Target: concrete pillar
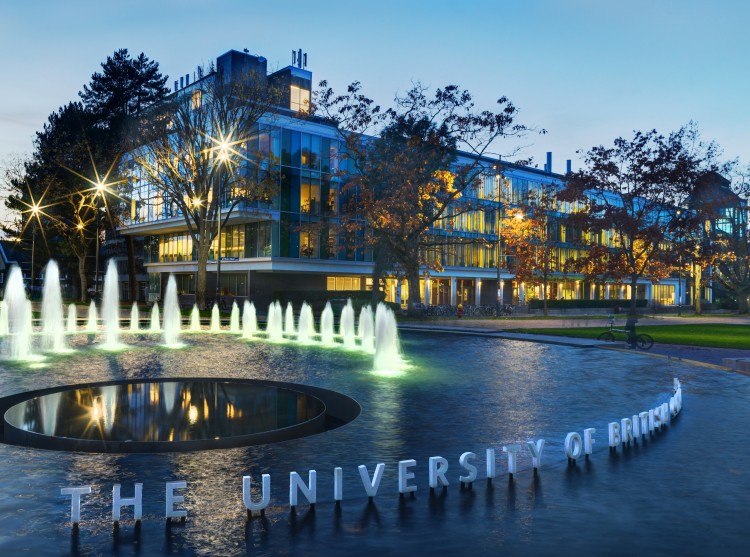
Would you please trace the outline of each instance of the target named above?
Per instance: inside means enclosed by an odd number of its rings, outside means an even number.
[[[425,306],[429,306],[431,297],[431,280],[429,276],[425,276],[424,281],[424,302]]]
[[[607,284],[605,286],[605,299],[608,300],[610,299],[610,286],[611,285]]]
[[[402,301],[401,293],[402,283],[401,279],[399,277],[395,282],[396,286],[395,287],[395,302],[400,305],[401,305]]]
[[[475,305],[481,305],[481,288],[482,282],[481,278],[475,278]]]
[[[522,305],[525,303],[525,291],[524,293],[525,286],[523,282],[519,284],[519,300]]]
[[[450,287],[451,291],[450,298],[450,303],[453,307],[457,305],[457,281],[456,277],[450,277]]]
[[[652,305],[652,296],[653,298],[652,289],[652,285],[650,282],[646,284],[646,297],[647,303],[648,305]]]

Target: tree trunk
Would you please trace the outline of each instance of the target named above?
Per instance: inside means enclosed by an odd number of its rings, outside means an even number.
[[[408,290],[409,294],[408,301],[408,307],[407,311],[409,314],[413,314],[417,313],[414,307],[414,305],[421,302],[421,293],[419,285],[419,266],[411,262],[405,269],[406,276],[408,283]]]
[[[129,289],[130,301],[137,301],[137,285],[135,256],[134,243],[134,238],[129,234],[126,238],[126,247],[128,264],[129,282]]]
[[[371,304],[374,309],[380,301],[380,288],[384,272],[384,264],[380,253],[376,253],[375,259],[371,276],[372,276],[372,282],[373,286],[371,296]]]
[[[83,303],[87,303],[88,301],[87,280],[86,271],[86,253],[78,256],[78,270],[80,282],[80,287],[81,291],[80,296],[80,301]]]
[[[702,267],[701,265],[691,264],[691,273],[694,278],[692,292],[693,290],[693,303],[696,315],[702,315],[701,289]]]
[[[205,246],[199,246],[197,252],[197,265],[196,288],[196,303],[201,311],[206,309],[206,295],[207,269],[208,255],[210,247],[210,243]]]
[[[637,315],[637,282],[638,278],[634,276],[631,279],[631,293],[630,304],[629,315]]]
[[[739,314],[747,314],[748,312],[747,292],[743,291],[737,291],[736,294],[737,295],[738,311]]]

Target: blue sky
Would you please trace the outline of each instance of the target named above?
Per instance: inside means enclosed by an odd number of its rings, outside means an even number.
[[[162,0],[118,2],[94,1],[11,0],[0,4],[0,65],[3,75],[0,91],[0,165],[14,155],[29,155],[35,130],[41,129],[49,114],[76,96],[107,56],[122,47],[156,60],[172,81],[232,48],[266,56],[272,69],[290,64],[292,48],[306,50],[315,81],[326,79],[338,90],[355,80],[362,81],[364,92],[384,105],[417,80],[432,87],[455,83],[470,90],[480,108],[491,108],[496,99],[505,94],[521,109],[520,122],[549,131],[500,147],[506,154],[519,145],[542,166],[547,151],[554,152],[553,170],[564,171],[565,159],[572,159],[574,168],[582,163],[578,150],[612,142],[613,138],[653,127],[665,133],[696,120],[705,139],[714,139],[723,147],[726,158],[750,159],[750,113],[745,100],[749,89],[750,3],[739,0],[696,1],[690,0],[615,0],[379,1],[274,2],[246,0]]]

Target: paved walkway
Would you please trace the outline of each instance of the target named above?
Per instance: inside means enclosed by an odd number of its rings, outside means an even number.
[[[508,332],[507,329],[568,328],[605,326],[609,323],[605,316],[577,317],[544,319],[516,319],[512,318],[499,320],[479,319],[457,319],[410,321],[399,323],[399,329],[406,331],[419,331],[448,334],[467,334],[582,347],[628,350],[626,343],[614,343],[588,339],[535,334],[531,332],[525,333]],[[750,358],[750,350],[729,349],[663,344],[656,343],[647,353],[659,357],[682,360],[723,368],[724,358]],[[638,327],[646,327],[650,325],[723,323],[746,324],[750,335],[750,316],[714,316],[708,315],[700,317],[681,318],[676,316],[655,316],[644,317],[639,320]]]

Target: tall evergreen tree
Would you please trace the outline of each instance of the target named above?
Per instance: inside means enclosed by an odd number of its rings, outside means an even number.
[[[95,116],[99,125],[119,135],[128,116],[136,114],[146,107],[163,100],[169,90],[164,86],[168,78],[160,73],[158,63],[149,59],[142,53],[133,59],[126,49],[119,49],[102,64],[102,72],[95,72],[91,77],[91,81],[79,94],[86,108]]]
[[[105,147],[106,159],[113,164],[117,163],[123,150],[123,143],[129,120],[144,109],[163,100],[169,91],[165,86],[167,78],[160,73],[158,63],[149,59],[143,52],[133,59],[126,49],[119,49],[102,64],[102,72],[95,72],[91,77],[91,81],[79,94],[87,110],[93,115],[97,126],[107,131]],[[132,236],[127,236],[128,269],[131,300],[136,298],[136,269]]]
[[[107,173],[107,168],[97,169],[92,161],[105,159],[98,147],[105,143],[106,131],[95,126],[93,116],[85,110],[80,102],[71,102],[50,115],[42,131],[36,133],[35,150],[31,158],[24,163],[22,171],[5,178],[10,193],[5,205],[20,217],[12,227],[3,227],[6,234],[18,236],[28,242],[28,227],[37,236],[35,266],[53,254],[64,271],[80,275],[80,292],[82,302],[86,299],[87,289],[85,268],[87,255],[93,241],[97,215],[93,202],[94,184]],[[35,205],[40,209],[36,218],[30,211]],[[77,265],[73,263],[73,258],[77,259]]]

